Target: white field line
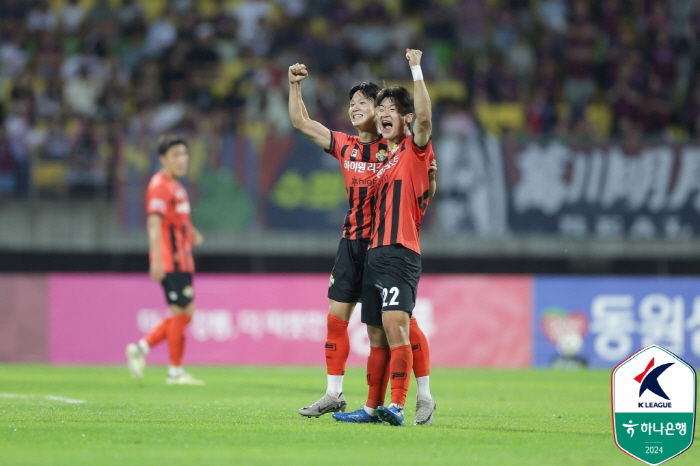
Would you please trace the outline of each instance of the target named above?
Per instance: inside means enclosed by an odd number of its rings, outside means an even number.
[[[40,395],[13,394],[0,393],[0,398],[20,399],[43,398],[47,400],[54,401],[59,401],[64,402],[70,404],[81,404],[86,403],[86,400],[66,398],[64,397],[49,395],[44,396]]]

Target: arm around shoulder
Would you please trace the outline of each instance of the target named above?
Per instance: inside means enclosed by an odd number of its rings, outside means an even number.
[[[436,193],[437,185],[436,180],[437,164],[434,158],[428,171],[429,179],[429,198],[432,199]]]

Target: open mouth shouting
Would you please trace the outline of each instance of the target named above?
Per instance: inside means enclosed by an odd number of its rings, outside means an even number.
[[[383,118],[380,123],[381,127],[382,134],[389,134],[392,132],[393,128],[393,123],[391,119],[392,118]]]

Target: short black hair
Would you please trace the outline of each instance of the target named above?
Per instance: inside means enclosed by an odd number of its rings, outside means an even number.
[[[375,100],[376,97],[380,89],[378,85],[370,81],[365,81],[360,84],[356,85],[352,87],[349,93],[349,99],[352,99],[355,93],[359,91],[369,100]]]
[[[187,148],[187,143],[184,137],[176,134],[168,133],[160,136],[158,140],[158,152],[160,156],[165,155],[170,148],[176,145],[183,144]]]
[[[377,95],[375,99],[375,107],[379,106],[384,99],[391,98],[397,106],[400,113],[405,116],[410,113],[414,113],[414,99],[412,93],[404,87],[400,86],[391,86],[381,90]]]

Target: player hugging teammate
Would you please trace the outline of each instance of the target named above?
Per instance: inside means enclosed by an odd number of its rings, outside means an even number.
[[[427,340],[412,316],[421,269],[419,235],[420,222],[434,192],[436,167],[431,142],[431,116],[430,101],[420,73],[420,50],[407,50],[406,56],[414,74],[415,110],[410,92],[404,88],[379,89],[374,83],[364,82],[350,90],[349,118],[359,133],[355,136],[332,131],[310,118],[303,103],[300,84],[308,75],[305,65],[297,64],[290,66],[288,75],[290,83],[289,112],[294,126],[339,161],[344,176],[350,209],[345,218],[343,234],[331,275],[328,294],[329,302],[328,331],[326,345],[327,391],[315,404],[299,409],[301,415],[310,417],[332,412],[338,421],[365,423],[386,421],[393,425],[404,425],[403,410],[412,368],[418,385],[415,425],[431,425],[436,405],[429,389],[429,349]],[[362,300],[362,322],[366,323],[371,346],[367,366],[368,399],[365,405],[350,413],[345,413],[346,403],[342,389],[344,371],[350,348],[347,326],[356,304]],[[391,405],[383,406],[389,377],[391,377]],[[415,117],[413,136],[409,127]]]

